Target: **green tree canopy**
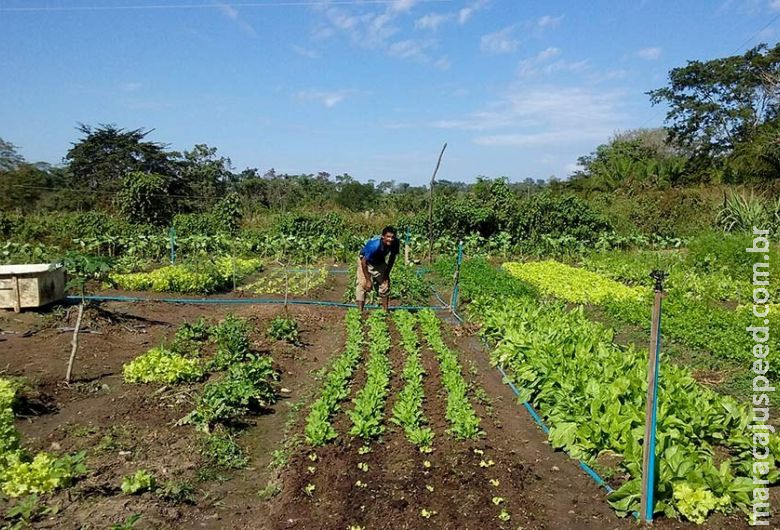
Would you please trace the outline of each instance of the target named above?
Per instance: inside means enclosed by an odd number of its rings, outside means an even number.
[[[780,72],[780,42],[771,49],[762,44],[742,54],[705,61],[689,61],[686,66],[672,69],[669,73],[669,85],[649,92],[652,104],[668,104],[667,120],[671,140],[688,151],[700,160],[712,160],[731,153],[734,148],[741,143],[750,141],[763,124],[777,120],[780,112],[780,101],[776,81]]]
[[[74,186],[85,187],[93,190],[112,191],[118,190],[123,179],[132,172],[142,172],[170,176],[175,175],[175,165],[173,159],[173,153],[165,152],[165,145],[143,140],[151,132],[143,129],[125,130],[110,124],[106,125],[102,124],[95,128],[80,123],[77,128],[84,136],[70,148],[65,157],[72,175]]]

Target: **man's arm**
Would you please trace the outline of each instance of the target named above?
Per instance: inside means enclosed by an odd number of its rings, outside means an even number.
[[[386,274],[389,280],[390,273],[393,267],[396,260],[397,254],[393,254],[391,253],[388,258],[388,261],[386,270]]]

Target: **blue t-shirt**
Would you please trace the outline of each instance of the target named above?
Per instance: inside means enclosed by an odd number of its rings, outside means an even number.
[[[377,236],[368,241],[360,252],[360,256],[365,258],[366,261],[374,265],[378,265],[384,263],[388,254],[397,255],[399,252],[399,240],[396,238],[390,246],[385,246],[382,241],[381,237]]]

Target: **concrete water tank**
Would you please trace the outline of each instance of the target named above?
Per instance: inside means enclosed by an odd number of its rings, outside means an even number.
[[[62,299],[65,291],[65,271],[61,264],[26,264],[22,265],[8,265],[0,266],[0,308],[11,309],[17,312],[24,308],[37,308]]]

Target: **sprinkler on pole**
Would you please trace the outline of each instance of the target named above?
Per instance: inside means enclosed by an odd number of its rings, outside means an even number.
[[[664,294],[663,289],[663,283],[668,274],[660,270],[653,270],[649,275],[655,281],[654,290],[654,302],[652,316],[650,348],[648,362],[648,382],[645,429],[643,441],[643,456],[640,519],[647,523],[651,523],[653,519],[654,505],[656,457],[656,435],[658,400],[658,383],[660,368],[661,322],[662,299]]]

